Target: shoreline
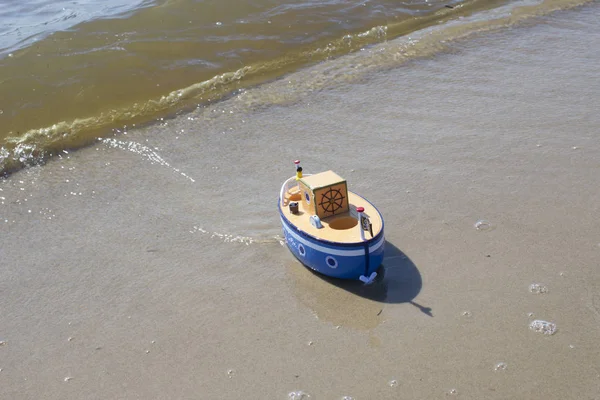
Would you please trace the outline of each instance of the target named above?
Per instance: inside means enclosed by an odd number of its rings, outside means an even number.
[[[298,69],[286,67],[275,74],[269,72],[265,78],[264,65],[248,65],[223,71],[202,81],[180,87],[173,87],[166,92],[158,92],[149,97],[124,106],[116,103],[93,112],[88,109],[84,110],[76,117],[53,119],[35,128],[21,128],[17,136],[8,135],[0,141],[0,179],[25,167],[44,163],[64,150],[68,151],[80,149],[92,144],[99,138],[105,139],[117,136],[128,129],[147,126],[198,111],[249,91],[259,93],[258,88],[288,81],[289,77],[306,75],[307,70],[327,77],[337,67],[345,76],[334,74],[328,77],[334,81],[318,80],[314,76],[307,79],[313,86],[299,80],[284,88],[281,96],[271,92],[268,97],[253,99],[264,106],[276,106],[290,101],[290,96],[299,101],[316,90],[329,90],[347,79],[362,80],[374,73],[400,67],[404,64],[439,55],[463,41],[484,34],[514,26],[519,27],[533,19],[567,9],[585,7],[587,0],[574,0],[565,4],[545,4],[532,8],[517,4],[503,6],[499,9],[481,10],[473,15],[471,9],[453,8],[447,12],[466,13],[461,18],[446,20],[443,25],[429,24],[392,39],[383,41],[377,40],[351,52],[316,59]],[[485,25],[481,21],[482,15],[489,15]],[[370,31],[356,35],[357,39]],[[373,54],[363,59],[361,54]]]
[[[23,169],[0,181],[0,301],[3,317],[0,332],[0,397],[17,400],[43,397],[48,400],[126,398],[284,399],[303,391],[312,399],[483,398],[593,398],[600,390],[599,352],[596,339],[600,320],[600,230],[596,222],[600,200],[598,120],[594,82],[600,63],[597,53],[585,51],[596,43],[598,6],[590,6],[587,13],[576,10],[545,17],[545,24],[494,33],[452,45],[451,51],[319,91],[297,101],[269,107],[251,107],[254,90],[185,116],[127,132],[119,138],[66,154],[41,166]],[[348,180],[348,189],[366,195],[384,216],[387,242],[382,280],[369,288],[322,279],[301,266],[281,243],[282,235],[276,205],[281,181],[291,175],[298,157],[306,173],[332,169]],[[553,336],[529,328],[536,319],[557,324]],[[281,91],[283,81],[257,88],[262,99]],[[532,283],[547,288],[542,292],[531,291]]]

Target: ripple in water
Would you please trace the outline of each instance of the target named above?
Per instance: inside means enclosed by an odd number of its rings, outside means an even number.
[[[540,320],[535,320],[530,323],[529,328],[534,331],[546,335],[552,335],[556,333],[557,329],[556,324],[551,322]]]
[[[532,283],[529,287],[529,291],[534,294],[543,294],[548,292],[548,288],[545,285],[537,283]]]

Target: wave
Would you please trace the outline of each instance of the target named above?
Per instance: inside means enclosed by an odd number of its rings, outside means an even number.
[[[450,43],[467,38],[473,35],[513,26],[550,13],[583,5],[593,0],[525,0],[486,10],[481,2],[473,1],[440,10],[434,15],[419,17],[397,23],[375,26],[362,32],[345,35],[335,40],[273,60],[245,66],[171,92],[158,98],[101,113],[90,117],[60,122],[48,127],[30,130],[20,136],[7,138],[0,148],[0,176],[5,176],[26,166],[38,165],[64,150],[72,150],[92,144],[99,138],[105,138],[118,133],[122,130],[150,123],[162,117],[171,117],[235,95],[238,107],[244,112],[263,107],[292,103],[315,91],[359,79],[374,72],[397,67],[411,60],[433,56],[448,49]],[[293,81],[279,78],[292,72],[296,75]],[[268,81],[272,84],[260,86]],[[442,24],[440,17],[446,18]]]

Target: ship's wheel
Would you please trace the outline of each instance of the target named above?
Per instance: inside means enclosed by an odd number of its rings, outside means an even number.
[[[343,202],[345,198],[340,189],[330,189],[323,193],[321,197],[321,202],[320,200],[319,206],[327,213],[333,214],[343,206]]]

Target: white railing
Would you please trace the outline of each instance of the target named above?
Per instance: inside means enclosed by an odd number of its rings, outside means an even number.
[[[281,204],[283,207],[285,205],[284,202],[285,199],[284,194],[293,187],[298,185],[298,183],[295,175],[284,182],[281,188],[280,194],[280,198]],[[311,174],[305,174],[302,176],[309,176],[313,174]]]

